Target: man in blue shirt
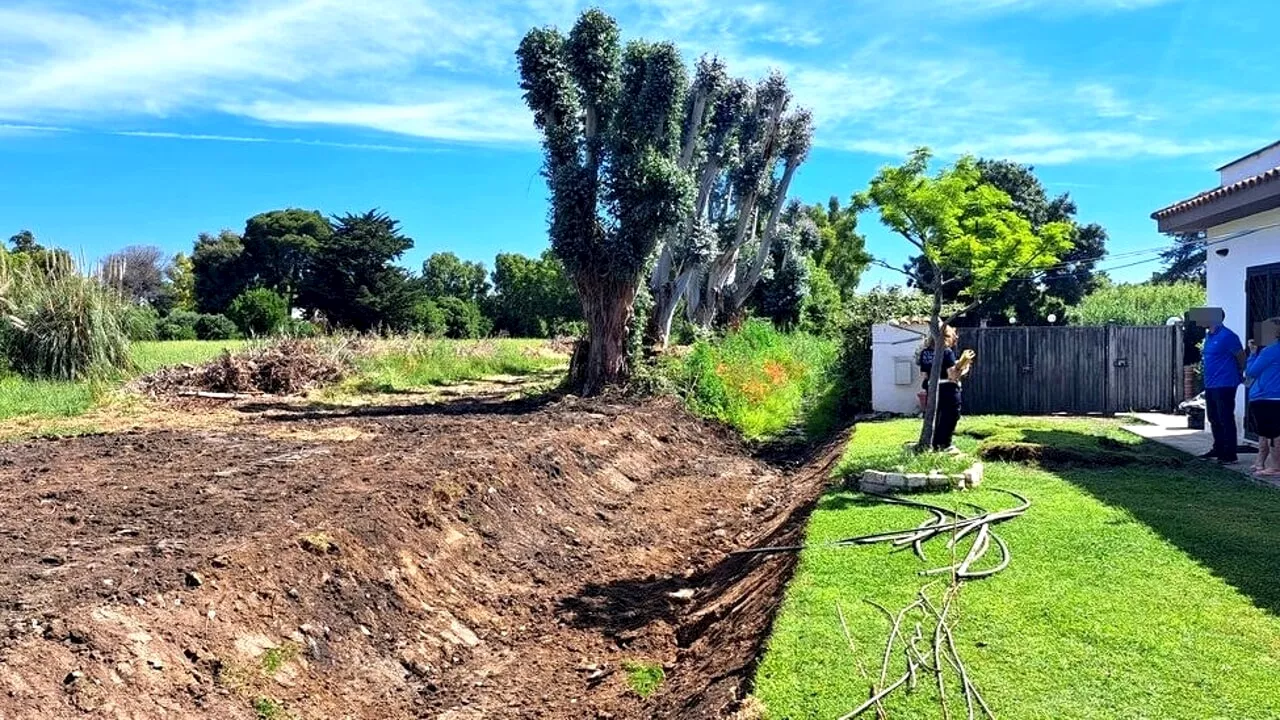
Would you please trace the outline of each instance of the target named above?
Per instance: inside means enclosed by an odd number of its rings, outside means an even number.
[[[1202,356],[1207,419],[1211,427],[1214,443],[1213,450],[1205,455],[1225,464],[1238,462],[1238,438],[1236,414],[1236,396],[1243,377],[1245,350],[1238,335],[1224,325],[1225,313],[1219,309],[1210,314]]]

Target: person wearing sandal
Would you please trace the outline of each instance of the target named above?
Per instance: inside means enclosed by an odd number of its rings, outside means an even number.
[[[1249,411],[1253,425],[1260,439],[1258,457],[1252,468],[1255,475],[1262,477],[1280,477],[1280,408],[1280,341],[1280,318],[1273,318],[1263,324],[1263,335],[1259,340],[1262,346],[1251,341],[1245,375],[1249,398]]]

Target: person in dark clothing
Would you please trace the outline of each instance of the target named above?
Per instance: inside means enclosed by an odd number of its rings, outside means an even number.
[[[933,449],[941,451],[951,450],[954,433],[962,412],[962,396],[961,379],[967,373],[974,356],[972,350],[967,350],[958,358],[954,350],[959,338],[954,328],[944,327],[944,347],[940,355],[933,347],[932,337],[927,338],[918,360],[918,365],[923,377],[922,388],[927,392],[934,362],[941,362],[942,375],[939,384],[933,440]]]
[[[1236,412],[1236,403],[1238,390],[1243,380],[1245,350],[1238,335],[1224,325],[1225,314],[1218,311],[1208,324],[1202,353],[1206,408],[1206,417],[1211,427],[1214,441],[1213,449],[1204,457],[1212,457],[1225,464],[1238,462],[1238,432]]]

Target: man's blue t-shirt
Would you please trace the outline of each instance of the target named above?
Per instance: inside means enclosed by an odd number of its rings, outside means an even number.
[[[1249,390],[1250,400],[1280,400],[1280,342],[1274,342],[1249,360],[1246,375],[1254,380]]]
[[[1238,387],[1243,380],[1237,356],[1243,351],[1243,346],[1238,336],[1227,327],[1223,326],[1206,334],[1203,351],[1204,388],[1209,389]]]

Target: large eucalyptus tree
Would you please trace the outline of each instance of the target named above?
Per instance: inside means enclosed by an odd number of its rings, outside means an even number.
[[[772,73],[754,87],[741,79],[727,80],[720,62],[703,59],[688,102],[681,165],[694,173],[698,194],[683,223],[666,236],[649,280],[655,306],[648,331],[649,343],[665,347],[678,304],[683,298],[690,320],[708,328],[720,312],[737,313],[758,283],[780,231],[779,221],[792,177],[808,153],[812,135],[812,117],[805,109],[786,114],[792,97],[782,74]]]
[[[647,264],[662,237],[687,216],[694,192],[689,173],[681,167],[681,130],[689,81],[678,49],[670,43],[629,42],[622,48],[615,20],[595,8],[583,13],[567,37],[555,28],[537,28],[527,32],[517,52],[524,97],[543,136],[545,155],[544,173],[550,190],[550,242],[577,289],[588,331],[587,343],[575,362],[574,376],[582,393],[593,394],[625,380],[628,372],[626,346],[635,298]]]

